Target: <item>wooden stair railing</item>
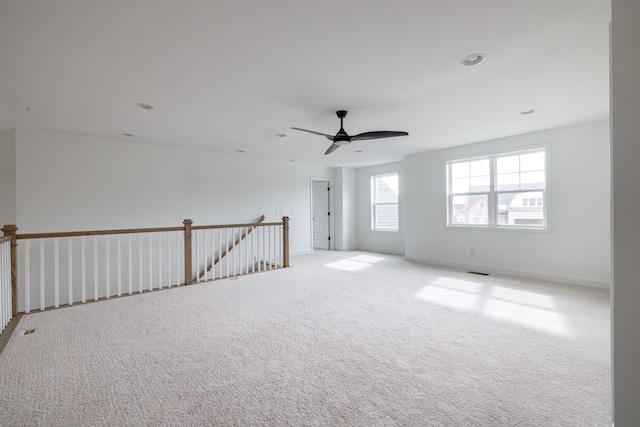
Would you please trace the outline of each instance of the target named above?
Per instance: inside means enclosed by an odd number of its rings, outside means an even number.
[[[218,264],[222,258],[223,258],[235,247],[243,240],[260,224],[265,221],[265,215],[262,215],[250,228],[231,244],[230,244],[226,250],[222,252],[219,256],[214,259],[213,262],[208,264],[207,267],[200,272],[198,277],[200,279],[205,276],[206,272],[211,271],[214,265]]]
[[[268,233],[254,233],[252,237],[263,239],[263,250],[266,243],[276,251],[266,260],[261,260],[258,265],[277,269],[289,267],[289,217],[283,217],[281,222],[266,222],[264,214],[254,223],[194,226],[190,219],[184,219],[182,226],[172,227],[18,234],[16,224],[10,224],[0,228],[5,235],[0,237],[2,260],[0,264],[0,278],[10,278],[11,307],[5,299],[6,309],[5,314],[11,313],[11,319],[22,311],[26,313],[38,309],[42,310],[129,294],[146,292],[167,287],[192,284],[202,265],[208,263],[209,258],[203,261],[195,260],[192,253],[192,237],[201,230],[230,229],[240,229],[241,237],[231,236],[233,243],[219,241],[226,249],[208,265],[209,271],[214,271],[213,265],[223,266],[221,260],[255,229],[264,228]],[[241,265],[240,275],[255,271],[247,266],[256,262],[255,256],[252,261],[244,260],[244,271]],[[23,291],[24,301],[18,304],[18,288]],[[18,284],[18,271],[24,272],[24,279]],[[8,288],[5,283],[3,293],[8,294]],[[21,240],[22,248],[18,252],[18,244]],[[223,279],[221,267],[218,279]],[[184,271],[184,283],[179,277]],[[90,241],[88,248],[84,242]]]

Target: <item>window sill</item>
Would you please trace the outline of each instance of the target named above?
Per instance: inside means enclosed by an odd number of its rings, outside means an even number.
[[[550,233],[551,231],[549,226],[543,227],[532,227],[510,226],[502,226],[480,225],[446,225],[445,228],[450,229],[478,230],[491,231],[510,231],[525,232],[546,233]]]

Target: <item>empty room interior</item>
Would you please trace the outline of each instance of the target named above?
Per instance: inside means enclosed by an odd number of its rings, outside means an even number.
[[[4,234],[0,264],[3,329],[0,342],[0,425],[583,426],[640,426],[640,357],[637,211],[639,207],[640,57],[637,47],[640,5],[631,0],[577,0],[524,3],[509,1],[301,2],[165,1],[2,1],[0,5],[0,221]]]

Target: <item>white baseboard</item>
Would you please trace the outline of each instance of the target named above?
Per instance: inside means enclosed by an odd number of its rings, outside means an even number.
[[[390,250],[389,248],[381,247],[377,247],[359,246],[356,250],[385,254],[397,255],[404,256],[404,251],[400,251]]]
[[[610,283],[602,281],[581,277],[562,275],[558,275],[528,271],[520,270],[507,269],[499,267],[480,265],[476,265],[459,263],[413,256],[405,256],[406,260],[416,262],[453,268],[457,269],[477,271],[485,273],[489,273],[527,278],[569,284],[609,290],[610,288]]]
[[[313,250],[309,249],[303,249],[305,250],[291,251],[290,252],[290,256],[295,256],[311,254]]]

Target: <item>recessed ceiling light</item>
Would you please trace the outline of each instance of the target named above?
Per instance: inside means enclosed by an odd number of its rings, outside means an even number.
[[[121,133],[122,136],[130,137],[134,137],[136,135],[129,133]]]
[[[154,108],[152,105],[144,103],[138,103],[135,105],[139,108],[146,110],[153,110]]]
[[[357,150],[354,152],[358,153],[362,153],[364,151],[362,150]]]
[[[295,159],[290,159],[290,162],[295,162]]]
[[[275,135],[281,138],[283,138],[287,136],[287,134],[283,133],[278,133]]]
[[[524,110],[519,113],[522,115],[528,115],[533,113],[537,110],[533,109],[526,109],[528,110]]]
[[[468,56],[462,59],[461,64],[465,66],[473,66],[483,62],[486,57],[486,55],[482,53],[476,53],[474,54],[468,55]]]
[[[237,149],[239,150],[236,150],[236,152],[240,153],[244,153],[245,151],[241,149]]]

